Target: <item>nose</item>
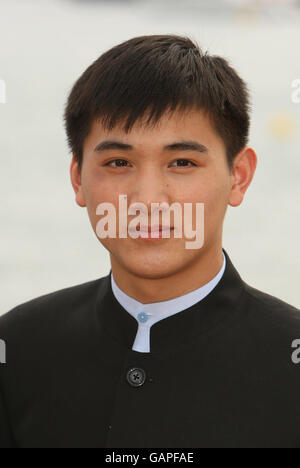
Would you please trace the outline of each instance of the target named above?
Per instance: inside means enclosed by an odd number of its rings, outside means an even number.
[[[165,176],[160,172],[158,168],[150,167],[137,174],[136,179],[131,191],[128,192],[128,206],[135,204],[143,204],[147,210],[150,218],[151,212],[151,206],[154,210],[157,210],[159,206],[155,207],[151,204],[155,203],[161,205],[160,210],[165,211],[171,203],[170,185],[167,181]],[[139,207],[141,214],[143,209]]]

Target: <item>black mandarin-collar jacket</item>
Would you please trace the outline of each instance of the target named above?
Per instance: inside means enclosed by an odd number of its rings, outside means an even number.
[[[137,330],[137,322],[118,302],[112,293],[109,274],[99,279],[44,295],[19,305],[0,318],[0,338],[6,341],[6,364],[0,364],[0,447],[67,448],[105,447],[114,448],[164,448],[259,447],[263,448],[300,447],[300,366],[292,361],[292,341],[300,337],[300,311],[279,299],[254,288],[244,282],[223,249],[226,256],[226,267],[222,278],[213,291],[202,300],[189,308],[154,324],[150,331],[150,354],[131,350]]]

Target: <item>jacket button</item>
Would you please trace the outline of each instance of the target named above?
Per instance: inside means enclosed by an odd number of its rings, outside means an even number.
[[[126,377],[128,382],[131,386],[137,387],[143,385],[146,379],[146,374],[144,370],[140,368],[131,368],[127,373]]]

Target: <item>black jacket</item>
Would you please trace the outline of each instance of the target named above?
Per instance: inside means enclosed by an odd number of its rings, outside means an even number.
[[[151,353],[142,353],[131,350],[137,330],[137,322],[116,300],[111,290],[110,273],[102,278],[47,294],[17,306],[0,318],[0,336],[6,343],[6,364],[0,364],[0,447],[60,448],[87,447],[135,448],[146,447],[152,448],[251,447],[273,448],[286,447],[300,448],[300,366],[291,360],[293,340],[300,338],[300,310],[277,298],[253,288],[244,282],[226,254],[226,268],[222,278],[213,291],[198,303],[181,312],[155,323],[150,330]]]

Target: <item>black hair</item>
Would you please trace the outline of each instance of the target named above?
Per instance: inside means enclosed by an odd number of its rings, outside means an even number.
[[[146,125],[155,125],[163,114],[177,110],[184,112],[193,109],[201,109],[209,116],[211,123],[225,144],[228,167],[232,169],[234,156],[247,144],[250,123],[249,110],[249,91],[244,81],[223,57],[203,53],[200,47],[188,37],[169,34],[167,35],[147,35],[133,38],[113,47],[104,53],[88,67],[75,83],[68,97],[64,113],[64,118],[68,144],[77,161],[80,171],[82,166],[83,150],[83,143],[89,132],[93,121],[99,119],[105,129],[112,130],[116,124],[124,121],[124,131],[128,133],[136,121],[148,115]]]

